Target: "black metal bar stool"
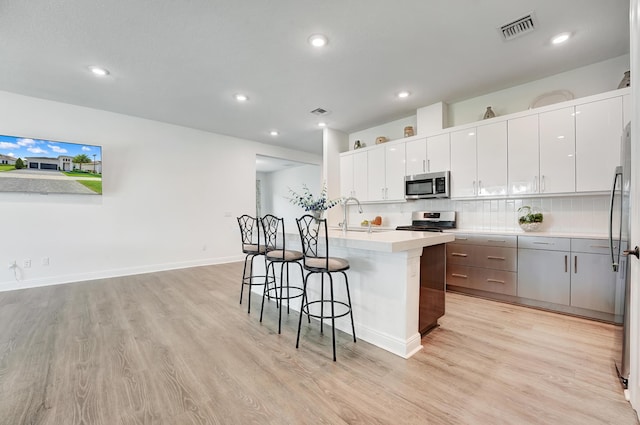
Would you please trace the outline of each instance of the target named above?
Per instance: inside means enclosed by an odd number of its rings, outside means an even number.
[[[323,321],[330,318],[332,327],[333,358],[336,362],[335,319],[346,315],[350,315],[354,343],[356,342],[356,338],[347,273],[344,272],[349,269],[349,262],[345,259],[329,256],[327,225],[326,219],[317,219],[311,215],[305,215],[296,220],[301,239],[303,258],[303,266],[307,273],[304,282],[302,301],[299,319],[296,346],[299,347],[302,318],[303,314],[320,319],[320,331],[323,332]],[[344,277],[347,298],[346,302],[334,300],[334,283],[332,274],[341,273]],[[307,289],[310,275],[321,274],[320,300],[309,301]],[[326,274],[329,278],[330,299],[324,299],[324,278]],[[319,304],[321,313],[311,312],[311,307]],[[325,314],[325,304],[329,304],[330,312]],[[324,246],[318,243],[324,233]],[[336,306],[345,311],[336,312]]]
[[[287,300],[287,315],[289,312],[289,304],[291,299],[301,297],[303,293],[304,271],[300,262],[303,258],[302,252],[293,250],[287,250],[285,238],[284,219],[268,214],[261,219],[266,250],[267,274],[274,282],[274,286],[265,285],[263,294],[260,318],[262,323],[264,307],[264,298],[276,298],[276,306],[279,306],[278,333],[281,334],[281,327],[283,304],[283,300]],[[301,278],[300,285],[292,285],[289,280],[289,264],[296,264],[300,269],[300,274]],[[275,269],[276,264],[280,264],[280,273],[279,286],[276,278]],[[286,283],[285,280],[285,270],[286,272]]]
[[[240,304],[242,304],[243,293],[245,285],[249,286],[248,303],[248,313],[250,313],[251,303],[251,289],[253,286],[268,285],[269,281],[269,277],[267,272],[266,247],[261,240],[261,235],[259,223],[259,219],[245,214],[237,218],[241,235],[242,247],[242,251],[246,254],[244,263],[240,299]],[[265,264],[265,275],[254,275],[253,270],[253,266],[254,258],[263,255]],[[247,274],[247,263],[249,265]]]

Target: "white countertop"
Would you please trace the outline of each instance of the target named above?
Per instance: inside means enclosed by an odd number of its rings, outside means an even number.
[[[584,233],[562,232],[553,232],[543,231],[525,232],[521,230],[513,231],[480,230],[472,229],[452,229],[446,231],[451,233],[478,234],[509,235],[515,236],[536,237],[552,237],[573,238],[596,239],[608,239],[608,235],[600,233]]]
[[[397,252],[420,248],[454,241],[454,235],[449,233],[398,231],[393,230],[383,231],[373,231],[371,234],[366,231],[357,231],[351,230],[344,233],[340,230],[329,230],[328,236],[330,246],[335,246],[373,251],[386,252]]]

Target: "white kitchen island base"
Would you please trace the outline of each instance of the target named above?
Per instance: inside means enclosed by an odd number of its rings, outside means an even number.
[[[357,338],[368,342],[404,358],[409,358],[422,348],[419,330],[420,262],[423,247],[441,244],[455,240],[452,234],[442,233],[398,231],[376,232],[371,233],[356,231],[343,232],[338,230],[329,232],[329,252],[332,257],[346,258],[350,264],[348,274],[355,327]],[[319,298],[320,284],[320,274],[310,277],[307,287],[309,300]],[[344,279],[337,273],[334,277],[335,300],[346,299]],[[351,335],[351,326],[348,316],[336,319],[336,328]],[[287,234],[287,249],[300,249],[299,234]],[[290,306],[298,312],[301,304],[294,300]],[[299,279],[296,273],[291,273],[291,279]],[[303,326],[309,326],[304,319]],[[310,326],[318,326],[314,321]],[[324,277],[327,286],[328,277]]]

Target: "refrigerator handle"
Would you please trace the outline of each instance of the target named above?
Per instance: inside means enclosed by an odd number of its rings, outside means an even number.
[[[616,185],[619,177],[622,175],[622,167],[616,167],[615,173],[611,190],[610,198],[609,219],[609,245],[611,257],[612,267],[614,272],[618,272],[621,244],[621,240],[619,241],[618,246],[618,252],[616,257],[614,252],[613,239],[613,222],[614,206]],[[620,234],[619,239],[621,239],[621,230],[622,223],[620,220]]]

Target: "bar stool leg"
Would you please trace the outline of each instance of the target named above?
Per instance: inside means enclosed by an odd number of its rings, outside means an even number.
[[[302,316],[304,314],[305,302],[306,300],[307,302],[306,291],[308,279],[311,274],[310,272],[304,279],[303,288],[302,300],[301,305],[299,319],[297,334],[296,347],[297,349],[299,346],[301,328]],[[309,314],[308,310],[307,309],[307,314]]]
[[[335,317],[334,298],[334,294],[333,279],[331,273],[328,273],[330,284],[331,309],[331,315],[332,333],[333,355],[333,361],[336,362],[336,349],[335,326]]]
[[[348,278],[345,272],[341,272],[344,276],[345,280],[347,297],[349,305],[349,313],[350,315],[352,328],[354,344],[356,342],[356,336],[354,322],[352,310],[352,305],[350,295],[349,287]]]
[[[320,309],[321,309],[320,316],[320,329],[321,335],[323,332],[324,310],[324,272],[322,272],[321,275],[321,295],[320,300],[321,298]]]

